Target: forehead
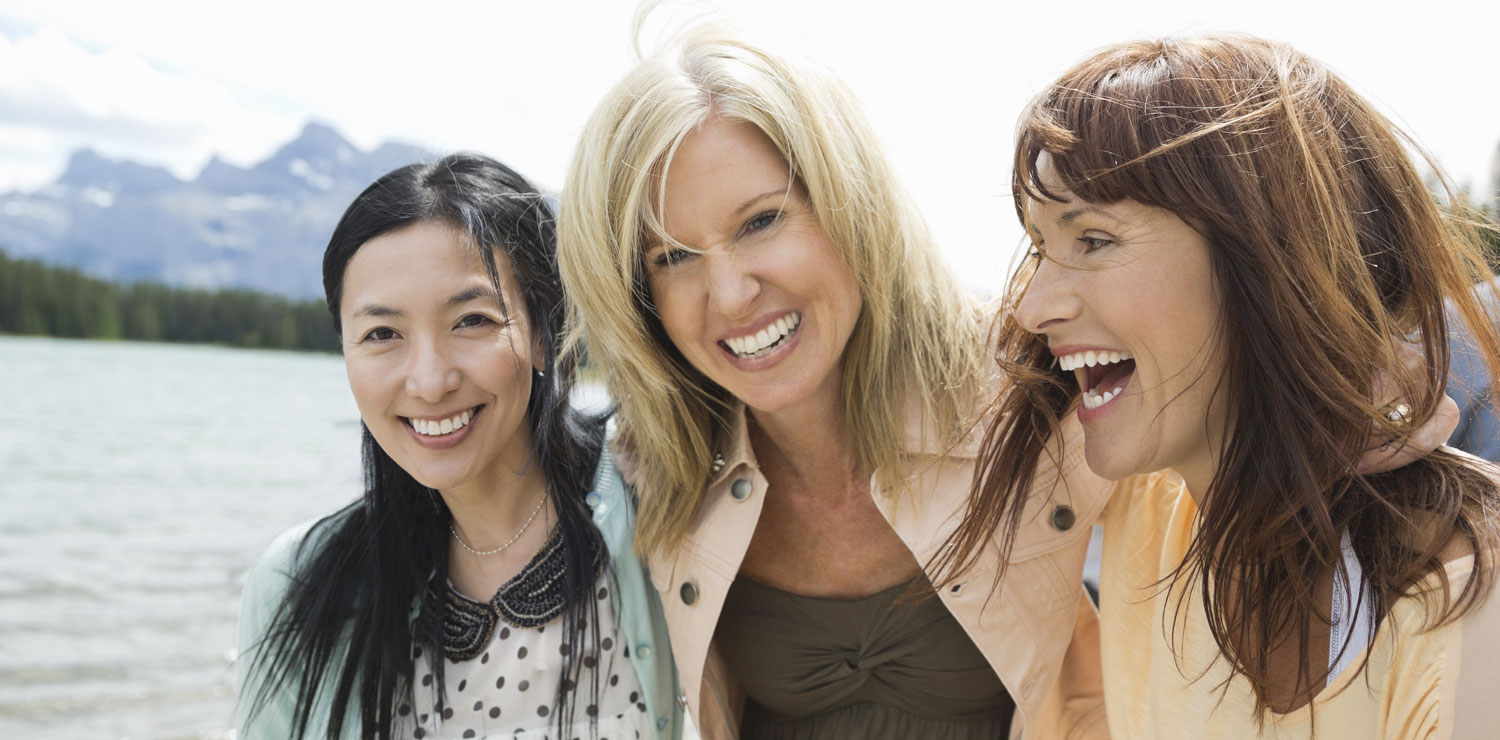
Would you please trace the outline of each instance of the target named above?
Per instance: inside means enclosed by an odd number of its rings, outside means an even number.
[[[376,236],[363,244],[350,260],[344,275],[345,306],[350,307],[362,297],[385,302],[400,300],[415,302],[427,295],[435,301],[447,300],[455,287],[462,288],[477,284],[494,288],[483,260],[466,231],[443,222],[424,221]],[[501,280],[501,289],[509,292],[513,289],[508,262],[503,250],[493,250]]]
[[[709,118],[683,136],[664,173],[664,179],[669,193],[673,187],[673,181],[681,181],[732,173],[786,178],[788,171],[786,161],[770,138],[756,126],[745,121],[714,116]]]
[[[659,205],[653,197],[652,208],[661,208],[661,222],[671,237],[688,243],[723,225],[722,220],[733,218],[761,197],[788,193],[792,184],[789,165],[771,139],[752,123],[715,117],[709,119],[686,135],[664,168]]]
[[[1073,193],[1064,183],[1052,155],[1044,151],[1038,157],[1035,176],[1045,190],[1057,198],[1035,197],[1027,192],[1025,202],[1027,225],[1033,228],[1043,225],[1071,226],[1086,218],[1096,222],[1102,220],[1113,226],[1139,225],[1167,217],[1176,218],[1170,212],[1128,198],[1107,203],[1086,200]]]
[[[1084,203],[1067,188],[1058,172],[1054,158],[1049,152],[1042,151],[1038,156],[1033,174],[1043,190],[1057,197],[1057,201],[1041,197],[1037,197],[1028,191],[1023,193],[1025,200],[1026,216],[1029,221],[1038,221],[1048,216],[1056,217],[1065,208]]]

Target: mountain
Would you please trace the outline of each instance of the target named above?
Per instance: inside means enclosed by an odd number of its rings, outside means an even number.
[[[87,149],[74,152],[63,174],[54,183],[35,192],[0,194],[0,249],[12,255],[77,268],[93,276],[115,280],[154,280],[180,286],[211,288],[246,288],[301,298],[321,296],[321,257],[329,234],[349,202],[374,179],[399,166],[437,158],[419,147],[390,142],[363,152],[328,125],[308,123],[297,136],[261,162],[245,169],[213,157],[194,180],[184,181],[164,169],[127,161],[113,161]]]

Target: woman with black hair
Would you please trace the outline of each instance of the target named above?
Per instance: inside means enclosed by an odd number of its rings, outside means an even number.
[[[556,267],[552,210],[529,183],[507,167],[484,157],[462,154],[389,172],[355,199],[335,229],[324,257],[325,295],[343,346],[350,386],[362,417],[366,485],[364,497],[330,516],[282,534],[248,576],[240,621],[240,738],[463,737],[680,737],[682,718],[659,606],[632,551],[633,511],[603,445],[606,423],[568,405],[574,362],[557,354],[562,298]]]

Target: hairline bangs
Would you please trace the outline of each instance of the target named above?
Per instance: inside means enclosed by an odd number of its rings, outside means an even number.
[[[666,208],[666,185],[675,156],[687,137],[715,120],[752,126],[775,146],[788,170],[788,180],[783,199],[783,205],[796,193],[800,193],[816,212],[812,192],[798,171],[791,153],[784,148],[781,142],[754,119],[723,108],[718,100],[728,96],[714,94],[715,100],[694,120],[673,137],[666,148],[657,156],[644,181],[649,182],[650,194],[640,200],[640,206],[635,217],[637,238],[636,249],[638,262],[649,251],[663,245],[695,254],[705,254],[707,246],[694,247],[674,238],[668,233],[662,215]]]

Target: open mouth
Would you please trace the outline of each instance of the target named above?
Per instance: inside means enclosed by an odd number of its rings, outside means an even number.
[[[1133,375],[1135,363],[1131,354],[1126,352],[1103,350],[1091,350],[1058,357],[1060,368],[1074,372],[1082,389],[1082,403],[1085,409],[1099,408],[1119,396]]]
[[[478,415],[484,406],[481,405],[465,410],[447,418],[436,420],[415,419],[407,417],[401,417],[417,434],[430,437],[442,437],[456,432],[471,423],[474,417]]]
[[[802,316],[800,312],[791,312],[754,334],[741,337],[736,337],[720,340],[719,344],[737,357],[743,359],[753,359],[764,356],[774,351],[791,339],[800,327]]]

